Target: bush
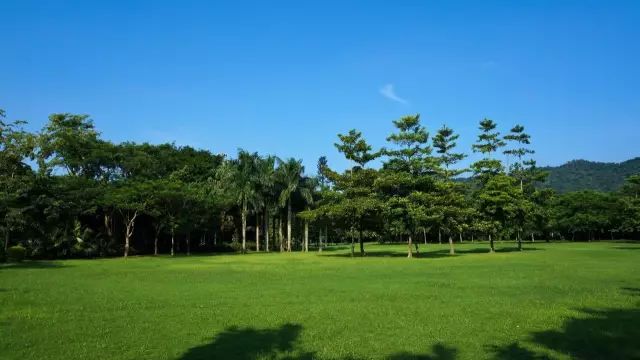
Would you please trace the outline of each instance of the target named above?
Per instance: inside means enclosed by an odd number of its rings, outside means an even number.
[[[20,262],[25,259],[26,253],[26,249],[20,245],[15,245],[17,246],[12,246],[8,248],[6,256],[9,261]]]

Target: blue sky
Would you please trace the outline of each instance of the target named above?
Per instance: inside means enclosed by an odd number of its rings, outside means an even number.
[[[522,123],[532,135],[538,164],[554,165],[578,158],[600,161],[620,161],[640,155],[637,144],[640,127],[640,1],[597,1],[255,1],[49,1],[5,0],[0,2],[0,108],[7,110],[9,119],[27,119],[35,130],[42,126],[51,112],[89,113],[105,138],[115,141],[174,142],[231,154],[238,148],[304,159],[308,172],[314,172],[317,157],[327,155],[331,166],[340,169],[347,164],[333,147],[337,134],[357,127],[375,147],[386,145],[384,139],[392,130],[391,121],[409,113],[420,113],[428,129],[435,130],[445,123],[461,134],[460,147],[468,152],[477,134],[477,122],[486,116],[495,120],[505,132],[514,123]]]

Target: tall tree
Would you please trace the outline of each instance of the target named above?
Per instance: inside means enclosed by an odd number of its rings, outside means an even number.
[[[443,126],[437,133],[433,140],[433,145],[439,155],[437,159],[439,164],[439,176],[433,201],[431,203],[437,211],[440,226],[448,235],[448,240],[450,247],[450,254],[455,254],[454,242],[452,237],[455,232],[461,234],[465,226],[466,219],[470,217],[473,210],[468,205],[464,195],[465,191],[463,183],[458,182],[454,182],[453,178],[465,172],[467,169],[456,169],[452,167],[465,158],[465,155],[454,151],[457,145],[456,141],[459,136],[450,128]]]
[[[535,152],[525,146],[530,144],[530,135],[524,132],[525,128],[521,125],[515,125],[510,131],[510,133],[504,136],[504,140],[512,146],[502,152],[509,157],[511,156],[516,157],[514,163],[510,165],[509,171],[519,182],[521,191],[523,190],[524,174],[525,171],[523,162],[523,158],[528,154],[532,154]]]
[[[433,183],[432,177],[437,173],[437,159],[432,156],[432,149],[429,143],[429,134],[420,121],[420,114],[403,117],[393,122],[397,131],[387,137],[387,141],[391,143],[392,148],[382,150],[388,159],[384,164],[379,183],[383,188],[390,220],[395,224],[392,228],[398,235],[406,235],[408,240],[408,257],[413,257],[413,237],[420,227],[424,227],[427,216],[422,202],[418,199],[424,199],[424,193],[430,191]],[[415,245],[417,251],[418,245],[417,241]]]
[[[286,207],[287,211],[287,251],[291,253],[292,247],[292,196],[298,191],[304,171],[304,167],[301,160],[291,158],[285,161],[278,159],[278,165],[277,169],[279,181],[282,185],[282,189],[279,198],[280,207]]]

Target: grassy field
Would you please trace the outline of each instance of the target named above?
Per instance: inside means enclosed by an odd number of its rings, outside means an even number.
[[[5,359],[317,359],[469,359],[598,358],[617,359],[640,358],[640,244],[618,243],[597,243],[527,244],[525,253],[514,251],[505,243],[497,254],[486,254],[486,244],[458,245],[459,255],[449,257],[446,246],[428,245],[422,258],[404,259],[405,246],[369,245],[367,258],[348,258],[346,249],[331,249],[322,253],[262,254],[86,260],[35,262],[0,267],[0,358]]]

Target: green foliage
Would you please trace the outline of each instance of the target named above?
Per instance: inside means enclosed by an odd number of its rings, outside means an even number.
[[[8,261],[13,262],[22,262],[26,257],[26,250],[23,246],[19,245],[15,245],[8,248],[6,254]]]

